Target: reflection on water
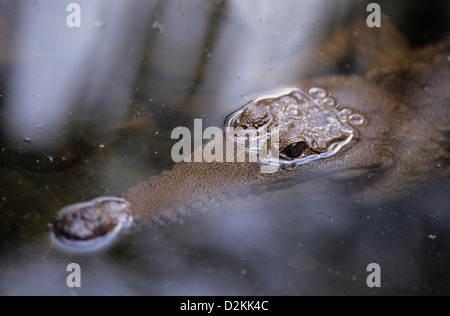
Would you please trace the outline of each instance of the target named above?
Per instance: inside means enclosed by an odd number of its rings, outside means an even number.
[[[277,294],[284,295],[333,294],[448,294],[448,230],[447,193],[450,185],[448,181],[439,187],[419,192],[415,198],[390,204],[367,205],[328,201],[319,203],[288,206],[277,212],[272,209],[223,214],[218,217],[188,222],[182,226],[177,225],[156,230],[147,230],[127,237],[107,253],[80,256],[53,251],[44,258],[48,246],[46,238],[27,247],[3,252],[1,277],[3,294],[115,294],[190,295]],[[72,261],[82,266],[82,288],[71,290],[65,284],[67,274],[64,269]],[[382,266],[382,289],[369,289],[366,285],[366,266],[373,261]]]
[[[407,197],[394,201],[358,202],[330,199],[312,202],[299,195],[295,200],[257,210],[225,213],[170,226],[129,234],[107,251],[85,255],[69,253],[49,248],[48,225],[62,206],[101,195],[119,195],[134,184],[170,167],[171,129],[181,125],[191,127],[194,118],[202,117],[206,125],[221,125],[225,117],[251,96],[323,73],[350,73],[352,60],[330,61],[315,49],[321,41],[351,18],[366,17],[365,5],[342,1],[331,6],[328,2],[264,1],[118,1],[76,1],[82,8],[81,28],[67,28],[66,3],[51,0],[36,2],[0,0],[0,179],[0,294],[206,294],[449,294],[449,249],[448,178],[436,183],[426,183]],[[437,25],[436,12],[449,8],[445,3],[433,12],[433,22],[411,41],[419,47],[439,35],[449,35],[449,24]],[[395,5],[381,3],[403,29],[409,30],[407,12],[430,12],[421,5],[415,10],[400,2]],[[82,288],[72,290],[66,286],[66,267],[72,261],[82,266]],[[369,289],[366,285],[366,267],[373,261],[382,266],[382,289]]]

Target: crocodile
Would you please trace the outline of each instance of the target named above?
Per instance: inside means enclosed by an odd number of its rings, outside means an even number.
[[[277,172],[269,173],[261,172],[261,165],[272,163],[259,158],[255,161],[238,159],[238,150],[233,151],[234,162],[226,160],[194,162],[195,151],[190,158],[178,163],[171,169],[138,184],[120,197],[103,197],[65,207],[59,213],[53,227],[56,240],[69,247],[92,248],[115,239],[116,235],[124,228],[180,222],[192,215],[215,211],[242,209],[269,204],[276,207],[276,203],[296,197],[313,198],[344,195],[347,199],[360,200],[388,199],[408,194],[425,181],[449,176],[450,148],[450,39],[412,49],[407,40],[390,21],[384,20],[381,28],[369,28],[361,22],[339,31],[322,45],[321,50],[333,50],[334,61],[349,55],[354,59],[355,73],[347,75],[328,75],[302,80],[290,88],[253,99],[227,118],[222,139],[228,139],[227,127],[240,127],[244,130],[278,127]],[[202,149],[211,149],[211,143],[206,143]],[[238,142],[234,134],[234,150]],[[347,189],[349,183],[353,184],[351,192]]]

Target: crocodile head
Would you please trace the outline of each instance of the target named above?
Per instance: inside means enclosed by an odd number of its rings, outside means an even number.
[[[260,131],[264,129],[270,132],[276,130],[279,134],[279,162],[283,165],[294,165],[301,164],[318,159],[329,157],[337,153],[341,148],[349,143],[357,134],[356,126],[362,126],[368,122],[367,117],[353,109],[345,107],[339,107],[335,98],[324,88],[314,87],[307,90],[296,88],[285,89],[252,100],[240,109],[229,116],[225,126],[237,128],[241,127],[244,131],[253,128]],[[264,132],[255,137],[267,137]]]

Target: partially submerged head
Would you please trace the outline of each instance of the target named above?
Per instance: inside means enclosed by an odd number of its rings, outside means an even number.
[[[241,127],[245,129],[253,128],[258,129],[264,128],[269,131],[277,129],[279,136],[279,164],[300,164],[334,155],[344,146],[350,142],[356,133],[355,127],[364,125],[368,121],[365,117],[354,109],[339,107],[335,98],[331,96],[326,89],[315,87],[308,90],[297,88],[284,89],[269,95],[263,96],[253,100],[227,118],[227,126],[236,128]]]

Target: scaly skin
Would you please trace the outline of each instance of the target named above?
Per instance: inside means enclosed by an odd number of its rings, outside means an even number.
[[[182,220],[186,216],[213,210],[223,210],[252,207],[300,196],[313,197],[336,196],[343,192],[348,183],[355,183],[350,196],[346,190],[347,198],[365,200],[394,197],[406,194],[426,180],[449,176],[450,148],[450,111],[449,40],[414,51],[410,50],[405,39],[385,19],[382,30],[370,30],[364,25],[359,24],[338,33],[330,42],[344,43],[346,48],[356,54],[358,65],[366,76],[330,76],[299,82],[296,86],[308,89],[312,87],[325,87],[337,101],[338,108],[347,107],[365,116],[366,124],[356,129],[354,138],[333,156],[308,162],[291,168],[279,168],[278,173],[262,174],[260,162],[229,163],[225,162],[181,162],[172,169],[150,179],[129,190],[124,196],[124,201],[105,202],[102,209],[122,209],[132,217],[135,225],[152,223],[157,224]],[[105,222],[103,215],[96,215],[88,220],[82,219],[83,210],[78,210],[79,214],[69,220],[60,219],[55,228],[56,234],[72,240],[84,242],[88,239],[79,236],[91,236],[90,231],[95,224],[108,226],[101,232],[110,230],[111,220]],[[244,113],[242,126],[247,127],[255,122],[263,124],[267,121],[261,113],[254,109]],[[304,136],[280,133],[280,152],[284,151],[289,145],[302,140]],[[329,150],[323,146],[311,153]],[[77,216],[82,220],[74,225]],[[98,202],[93,210],[99,210]],[[90,220],[90,225],[82,224]]]

